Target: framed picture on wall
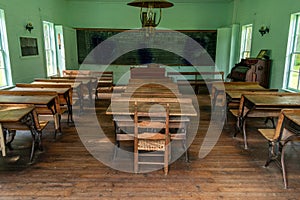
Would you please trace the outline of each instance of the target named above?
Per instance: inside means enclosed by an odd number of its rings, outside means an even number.
[[[25,37],[20,37],[21,56],[34,56],[38,55],[38,47],[37,38]]]
[[[263,49],[265,50],[260,50],[259,55],[258,53],[257,58],[261,59],[265,58],[263,59],[268,59],[269,57],[269,52],[270,50]]]

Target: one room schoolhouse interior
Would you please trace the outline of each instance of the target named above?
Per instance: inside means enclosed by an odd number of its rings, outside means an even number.
[[[300,1],[293,0],[77,0],[0,0],[0,199],[205,199],[298,199],[300,192],[300,77]]]

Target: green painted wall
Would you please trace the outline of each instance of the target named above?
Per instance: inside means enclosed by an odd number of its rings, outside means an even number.
[[[13,80],[14,83],[23,82],[27,82],[31,81],[36,77],[45,77],[46,75],[45,60],[43,48],[43,40],[42,21],[44,20],[52,22],[56,24],[65,24],[65,14],[64,10],[65,6],[65,2],[60,0],[0,0],[0,8],[4,10],[5,14],[6,23],[9,47],[12,72]],[[37,56],[21,57],[21,53],[19,40],[20,36],[31,37],[35,37],[38,41],[38,45],[39,55]],[[25,25],[29,22],[33,24],[34,28],[30,33],[25,29]]]
[[[23,82],[30,82],[36,77],[46,77],[45,59],[43,48],[43,42],[42,21],[46,20],[65,27],[102,28],[131,29],[140,27],[139,16],[139,9],[134,7],[126,6],[127,2],[115,3],[100,3],[95,0],[4,0],[0,0],[0,7],[5,13],[11,63],[13,80],[14,83]],[[197,30],[204,29],[208,30],[212,29],[216,30],[219,26],[226,26],[231,23],[232,11],[232,4],[216,3],[199,3],[195,4],[187,3],[177,3],[174,7],[163,10],[163,18],[159,27],[178,30],[191,29]],[[19,37],[21,36],[34,37],[38,39],[39,55],[24,58],[20,56],[20,50]],[[69,45],[65,44],[66,52],[76,52],[69,49],[76,47],[73,42],[69,42]],[[33,24],[34,28],[31,33],[25,30],[25,26],[29,21]],[[65,58],[70,64],[66,67],[76,68],[73,63],[74,57]],[[65,41],[70,41],[64,34]],[[75,37],[71,33],[70,37]]]
[[[271,87],[277,88],[281,88],[283,79],[288,35],[288,32],[290,20],[290,15],[293,13],[300,12],[300,1],[296,0],[237,0],[236,3],[234,19],[233,23],[238,23],[241,25],[252,23],[253,25],[253,41],[252,46],[251,57],[255,57],[261,49],[270,49],[271,51],[272,66],[271,73]],[[270,26],[270,33],[263,36],[262,37],[258,31],[262,25]]]
[[[69,11],[68,16],[68,24],[73,27],[82,28],[80,27],[89,28],[114,28],[127,29],[140,28],[139,13],[139,8],[128,6],[126,5],[127,1],[123,3],[100,3],[96,1],[90,1],[74,0],[68,2],[68,7]],[[206,0],[206,3],[198,3],[194,4],[190,3],[178,3],[170,8],[163,9],[163,17],[159,27],[162,28],[166,28],[175,30],[202,29],[211,29],[215,30],[219,27],[227,25],[231,23],[232,9],[232,3],[208,3]]]
[[[139,9],[134,7],[126,6],[127,1],[120,3],[100,3],[94,0],[0,0],[0,6],[5,12],[13,79],[14,83],[19,82],[27,82],[32,81],[34,77],[45,77],[46,75],[43,45],[42,21],[45,20],[68,27],[81,28],[106,28],[129,29],[140,27],[139,16]],[[254,26],[252,50],[252,56],[255,57],[261,49],[271,49],[272,68],[271,75],[271,87],[281,88],[283,78],[290,14],[300,11],[300,1],[296,0],[236,0],[231,3],[198,3],[194,4],[188,3],[177,3],[174,7],[163,10],[163,18],[159,28],[166,28],[176,30],[186,30],[190,29],[197,30],[207,30],[230,27],[234,24],[242,25],[252,23]],[[37,56],[22,58],[20,55],[19,36],[38,37],[39,55]],[[270,27],[270,33],[263,36],[257,31],[262,25],[266,25]],[[24,26],[29,21],[33,23],[34,27],[32,34],[25,30]],[[66,45],[66,51],[75,47]],[[236,40],[239,47],[239,34]]]

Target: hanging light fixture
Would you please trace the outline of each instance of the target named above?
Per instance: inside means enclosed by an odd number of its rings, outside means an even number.
[[[142,24],[143,27],[155,27],[160,23],[162,15],[162,8],[168,8],[173,6],[173,3],[169,2],[166,0],[133,0],[132,2],[128,3],[127,4],[127,5],[136,7],[140,7],[140,20]]]

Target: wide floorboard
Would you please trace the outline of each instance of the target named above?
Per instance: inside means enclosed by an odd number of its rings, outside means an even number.
[[[116,170],[104,164],[91,155],[82,143],[77,133],[76,126],[66,124],[66,116],[63,116],[62,128],[63,132],[54,141],[52,128],[53,124],[49,124],[44,133],[43,138],[44,151],[36,154],[33,164],[28,163],[31,139],[28,132],[18,132],[13,144],[14,150],[9,152],[7,158],[0,158],[0,199],[128,199],[254,199],[299,199],[300,193],[300,167],[299,156],[300,146],[296,144],[288,148],[286,159],[289,189],[283,189],[281,171],[275,163],[271,163],[267,169],[263,167],[267,157],[267,143],[257,130],[257,126],[265,126],[262,120],[249,120],[248,131],[249,150],[244,150],[241,134],[233,138],[235,119],[229,114],[228,120],[216,145],[205,158],[199,159],[198,154],[210,120],[210,100],[208,95],[199,95],[198,99],[201,112],[200,125],[196,137],[189,149],[190,162],[185,162],[184,156],[171,164],[169,173],[166,177],[162,170],[141,174],[135,174]],[[113,124],[110,116],[105,115],[105,110],[109,104],[109,100],[96,100],[96,108],[98,120],[108,139],[98,142],[98,146],[113,142],[114,138]],[[92,134],[95,127],[89,125],[89,121],[82,120],[87,135]],[[105,149],[98,154],[108,154],[100,156],[110,158],[113,152],[107,153]],[[119,157],[125,166],[131,160],[124,157]],[[90,114],[89,108],[86,108],[82,116]]]

